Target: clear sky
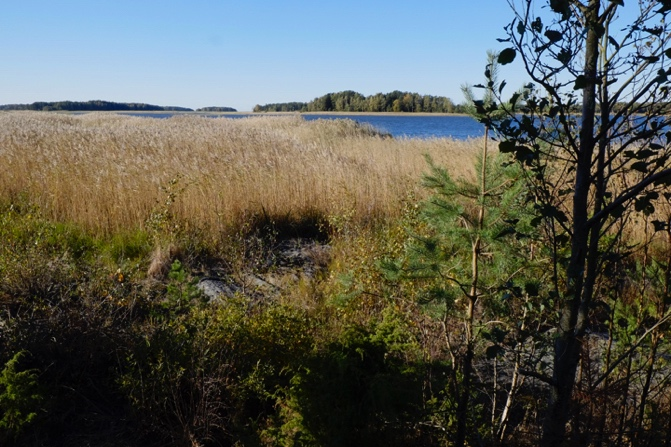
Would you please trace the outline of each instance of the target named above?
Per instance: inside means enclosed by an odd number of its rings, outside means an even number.
[[[456,103],[462,102],[461,84],[482,82],[487,49],[502,50],[504,46],[495,39],[504,36],[503,28],[513,17],[505,0],[149,0],[5,0],[0,11],[0,104],[66,100],[83,101],[97,99],[120,102],[138,102],[189,107],[226,106],[249,112],[256,104],[310,100],[332,91],[353,90],[367,95],[398,90],[450,97]],[[504,67],[500,75],[512,86],[521,85],[524,79],[514,67]]]

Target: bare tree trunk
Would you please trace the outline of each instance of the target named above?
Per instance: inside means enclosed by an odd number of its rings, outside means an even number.
[[[519,353],[516,353],[515,365],[511,379],[510,389],[508,393],[506,401],[504,405],[497,432],[496,437],[497,442],[502,444],[505,439],[506,431],[508,426],[509,414],[513,404],[514,399],[521,384],[522,378],[520,371],[520,357]]]
[[[657,356],[657,352],[659,345],[659,335],[656,330],[652,335],[652,342],[651,351],[647,360],[647,366],[645,382],[641,394],[641,399],[635,427],[636,432],[635,437],[637,445],[642,445],[642,436],[644,432],[645,411],[650,390],[655,363]]]
[[[608,341],[604,358],[603,372],[607,372],[609,370],[612,354],[614,335],[614,327],[615,309],[612,308],[608,319],[609,323],[608,336]],[[595,447],[601,447],[606,442],[605,435],[606,423],[608,416],[608,411],[602,408],[601,410],[599,426],[595,443]],[[610,376],[606,375],[602,388],[602,392],[606,394],[608,393],[610,385]]]
[[[590,302],[594,283],[593,278],[586,277],[588,256],[590,263],[596,262],[596,254],[588,252],[590,245],[590,228],[587,223],[590,211],[589,206],[590,190],[593,185],[591,172],[594,148],[594,138],[596,103],[596,78],[600,36],[595,28],[601,2],[597,0],[590,0],[585,12],[587,35],[585,46],[585,60],[584,73],[586,84],[583,90],[582,117],[582,125],[580,133],[580,145],[577,157],[576,174],[573,201],[573,231],[571,247],[571,256],[567,270],[567,288],[560,314],[560,320],[555,341],[553,381],[548,409],[544,419],[541,446],[558,447],[565,443],[566,427],[571,414],[571,402],[583,335],[587,321],[587,312]]]
[[[622,398],[622,403],[621,407],[620,420],[618,425],[616,446],[622,445],[623,440],[625,432],[625,426],[627,425],[627,421],[628,405],[630,389],[631,377],[632,356],[630,355],[627,360],[625,378],[624,388],[624,392]]]

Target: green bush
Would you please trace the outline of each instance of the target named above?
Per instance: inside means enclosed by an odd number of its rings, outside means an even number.
[[[19,351],[7,362],[0,374],[0,440],[5,444],[16,439],[37,417],[43,398],[38,381],[38,370],[32,369],[20,370],[19,365],[21,358],[25,355],[25,351]]]
[[[424,405],[427,390],[432,387],[427,383],[431,366],[422,362],[418,346],[402,320],[386,310],[384,320],[369,327],[353,325],[313,352],[292,375],[290,387],[286,389],[281,407],[284,411],[284,424],[276,430],[276,445],[300,445],[333,446],[353,445],[382,446],[431,444],[436,441],[436,434],[420,427],[426,416]],[[440,377],[438,365],[434,370],[436,378]]]

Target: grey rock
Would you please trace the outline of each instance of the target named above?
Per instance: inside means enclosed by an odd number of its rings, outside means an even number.
[[[240,288],[237,285],[228,283],[222,279],[214,278],[203,278],[197,283],[196,287],[207,297],[209,301],[218,301],[224,298],[230,298],[234,297],[236,293],[240,292]]]

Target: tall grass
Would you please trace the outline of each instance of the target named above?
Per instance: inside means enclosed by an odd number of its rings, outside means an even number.
[[[330,120],[306,121],[299,117],[254,117],[239,119],[182,116],[160,119],[98,113],[71,115],[34,112],[0,113],[0,199],[12,201],[23,195],[38,206],[48,218],[76,223],[99,234],[110,234],[122,229],[142,227],[161,204],[170,203],[170,213],[178,221],[193,225],[213,235],[229,229],[244,215],[261,211],[270,215],[288,216],[311,212],[326,216],[347,212],[358,221],[396,217],[402,201],[410,195],[422,196],[418,180],[426,166],[424,155],[429,155],[458,175],[470,175],[480,141],[390,139],[352,121]]]

